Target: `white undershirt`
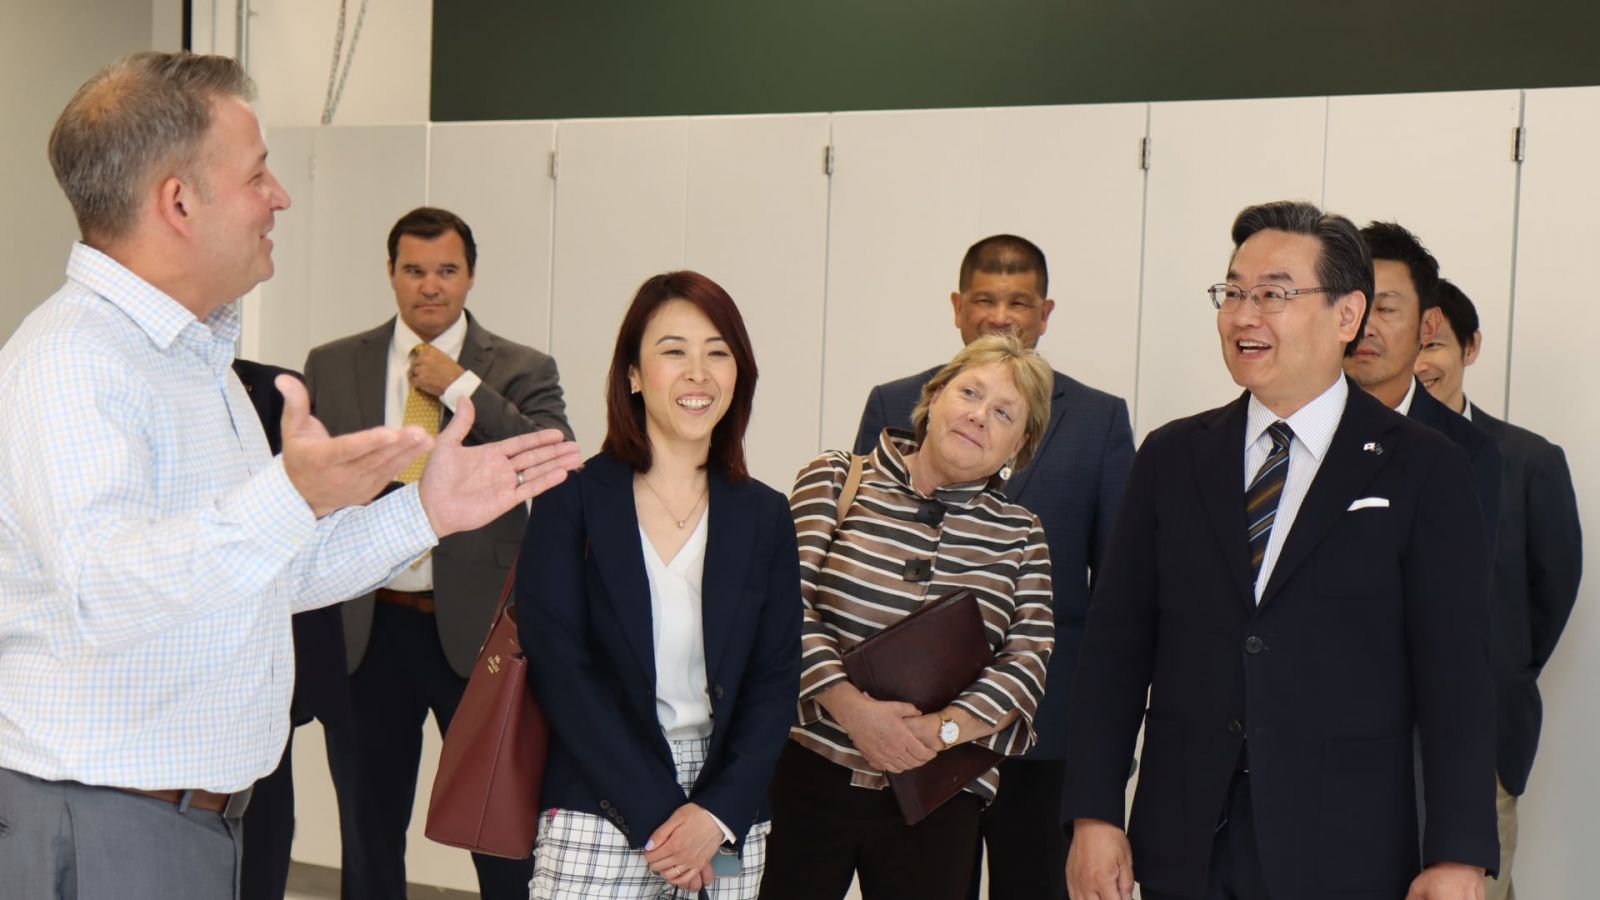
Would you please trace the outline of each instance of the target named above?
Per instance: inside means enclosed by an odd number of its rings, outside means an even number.
[[[429,343],[453,359],[458,360],[464,345],[467,321],[464,313],[432,342],[424,342],[397,316],[387,359],[384,423],[389,428],[399,428],[403,425],[405,402],[411,388],[406,376],[408,357],[413,347],[420,343]],[[430,591],[434,586],[432,575],[432,557],[431,552],[413,565],[404,569],[385,586],[390,589],[400,591]],[[440,397],[442,405],[453,412],[460,398],[471,395],[481,383],[479,376],[469,371],[459,376]]]
[[[1285,420],[1293,433],[1286,476],[1255,588],[1255,599],[1259,604],[1302,502],[1329,448],[1342,416],[1348,396],[1348,386],[1342,374],[1334,384]],[[1244,462],[1246,490],[1272,449],[1272,440],[1266,429],[1279,418],[1252,395],[1248,402]]]
[[[650,589],[656,677],[656,710],[661,727],[669,741],[704,737],[712,733],[702,621],[702,582],[709,512],[702,515],[690,537],[670,563],[663,563],[641,525],[640,532]]]

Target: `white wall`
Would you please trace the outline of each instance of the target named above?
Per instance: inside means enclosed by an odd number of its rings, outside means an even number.
[[[47,137],[57,117],[78,86],[107,63],[121,56],[172,42],[169,1],[109,4],[92,0],[5,0],[0,46],[0,106],[0,193],[7,214],[0,217],[0,242],[7,279],[6,290],[0,296],[0,340],[6,339],[29,312],[61,285],[69,247],[78,236],[71,210],[55,181],[46,154]]]

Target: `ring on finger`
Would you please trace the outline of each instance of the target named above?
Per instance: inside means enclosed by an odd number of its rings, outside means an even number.
[[[523,472],[519,470],[516,473],[516,483],[519,488],[525,484],[525,477]]]

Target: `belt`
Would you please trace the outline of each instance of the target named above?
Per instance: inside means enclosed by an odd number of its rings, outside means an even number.
[[[374,593],[374,597],[377,601],[389,604],[408,608],[424,614],[433,614],[435,610],[433,591],[419,591],[415,592],[397,591],[386,588],[379,588]]]
[[[229,794],[216,793],[202,790],[185,790],[179,789],[149,790],[117,787],[113,789],[127,793],[151,798],[174,805],[182,812],[192,808],[221,814],[227,819],[237,819],[243,816],[251,798],[253,787]]]

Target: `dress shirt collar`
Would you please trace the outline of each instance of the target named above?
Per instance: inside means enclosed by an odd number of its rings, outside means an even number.
[[[1468,396],[1463,393],[1463,408],[1460,413],[1469,421],[1472,421],[1472,405]]]
[[[69,256],[66,277],[116,306],[164,353],[175,343],[180,342],[203,359],[217,372],[231,365],[234,345],[241,331],[240,315],[232,304],[223,307],[203,321],[199,320],[184,306],[106,254],[81,242],[75,242]]]
[[[879,445],[869,459],[877,470],[902,489],[916,496],[921,496],[912,485],[905,455],[917,452],[919,446],[911,432],[893,428],[885,428],[880,437]],[[985,479],[939,487],[933,492],[933,497],[948,506],[967,507],[985,490],[997,490],[1004,482],[996,475]]]
[[[1409,412],[1419,381],[1413,376],[1407,392],[1400,404],[1396,407],[1396,411],[1402,415],[1409,416]]]
[[[432,341],[425,341],[414,333],[397,314],[394,323],[394,334],[391,349],[392,355],[406,357],[414,346],[423,343],[428,343],[455,360],[459,360],[464,345],[467,326],[467,315],[465,310],[448,328]]]
[[[1342,373],[1328,389],[1284,420],[1290,427],[1296,440],[1320,463],[1331,443],[1346,404],[1349,387]],[[1245,436],[1245,448],[1252,446],[1278,417],[1252,394],[1248,402]]]

